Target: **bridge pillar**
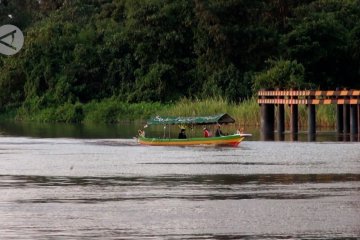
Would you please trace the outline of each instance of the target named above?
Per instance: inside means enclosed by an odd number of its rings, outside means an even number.
[[[356,137],[357,139],[358,129],[358,120],[357,105],[353,104],[351,105],[350,106],[350,128],[351,140],[355,140]]]
[[[357,104],[357,115],[358,129],[358,141],[360,141],[360,104]]]
[[[297,140],[298,128],[298,105],[296,104],[291,104],[290,107],[291,114],[290,119],[290,131],[292,136],[292,140]]]
[[[316,105],[310,104],[308,106],[308,140],[311,141],[315,141],[316,139]]]
[[[292,89],[290,90],[260,90],[258,93],[259,97],[258,102],[261,107],[261,129],[263,135],[263,139],[273,139],[274,119],[273,119],[275,104],[277,109],[276,118],[277,116],[277,130],[280,138],[285,129],[285,122],[282,120],[285,119],[284,108],[283,104],[288,104],[290,109],[290,127],[291,139],[297,140],[299,128],[298,124],[298,104],[309,104],[308,109],[308,115],[309,135],[316,135],[316,104],[336,104],[336,131],[339,137],[344,141],[348,141],[350,136],[356,134],[359,141],[360,141],[360,90],[341,90],[337,87],[336,91],[331,91],[309,90],[300,91]]]
[[[274,104],[261,104],[261,118],[260,122],[261,128],[261,140],[263,141],[274,140]]]
[[[357,104],[357,114],[358,128],[358,133],[360,136],[360,104]]]
[[[343,130],[344,134],[349,134],[350,132],[350,105],[348,104],[344,104],[343,107]]]
[[[277,107],[277,130],[279,138],[281,139],[281,135],[282,136],[284,135],[285,127],[285,113],[284,104],[278,104]]]
[[[343,129],[344,124],[343,119],[343,111],[344,105],[337,104],[336,107],[336,132],[339,134],[343,133],[344,127]]]

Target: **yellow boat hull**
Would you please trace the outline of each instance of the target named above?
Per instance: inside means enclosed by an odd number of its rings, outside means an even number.
[[[138,137],[138,142],[143,145],[160,146],[190,146],[203,145],[226,146],[232,146],[237,147],[240,143],[245,137],[238,134],[234,134],[236,135],[230,135],[218,137],[200,138],[175,139],[155,138]]]

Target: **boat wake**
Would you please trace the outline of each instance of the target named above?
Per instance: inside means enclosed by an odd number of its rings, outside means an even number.
[[[139,145],[136,139],[97,139],[95,140],[86,140],[86,143],[89,144],[99,145],[108,146],[139,146]]]

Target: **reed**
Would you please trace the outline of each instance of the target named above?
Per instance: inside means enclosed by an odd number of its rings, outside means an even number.
[[[162,110],[158,115],[177,116],[200,116],[213,115],[221,113],[227,113],[234,117],[236,121],[241,125],[259,125],[259,108],[257,103],[255,99],[246,100],[239,104],[232,103],[221,97],[216,97],[203,100],[198,99],[192,100],[184,98],[178,102]]]
[[[260,115],[259,106],[255,98],[251,98],[233,106],[230,115],[234,116],[235,120],[241,125],[252,126],[259,126],[260,124]]]
[[[319,127],[334,127],[336,123],[336,105],[317,105],[316,108],[316,125]],[[304,105],[299,105],[298,110],[298,115],[299,119],[298,120],[299,128],[303,128],[307,127],[308,123],[308,111],[306,106]],[[290,108],[289,106],[285,106],[285,123],[288,127],[290,124]]]
[[[224,112],[229,112],[232,107],[226,100],[220,97],[208,99],[203,100],[197,99],[193,100],[184,98],[164,109],[158,115],[179,116],[196,116],[216,114]]]
[[[317,114],[316,112],[317,119],[316,117],[317,124],[318,126],[325,127],[334,127],[336,124],[336,105],[319,105],[317,109],[316,108]]]
[[[167,105],[165,105],[158,103],[127,103],[119,101],[115,98],[111,98],[101,101],[94,101],[85,104],[79,103],[66,103],[62,105],[45,107],[42,108],[35,104],[31,104],[25,105],[19,108],[11,115],[14,119],[19,121],[42,122],[54,122],[77,123],[117,123],[129,120],[137,120],[146,119],[161,109],[166,108]],[[4,118],[10,114],[0,113],[0,120],[2,115]]]
[[[233,103],[221,97],[205,99],[192,99],[184,98],[172,104],[148,103],[144,102],[140,103],[127,103],[119,101],[115,98],[106,99],[98,102],[96,101],[84,104],[78,103],[72,104],[68,103],[55,107],[40,108],[36,105],[25,106],[7,111],[0,112],[0,119],[13,119],[23,121],[43,122],[92,123],[117,123],[129,120],[144,120],[152,116],[158,115],[169,116],[200,116],[213,115],[221,113],[227,113],[235,118],[237,125],[242,126],[260,126],[260,108],[255,97],[245,100],[240,103]],[[330,127],[335,126],[336,105],[318,105],[316,108],[317,126],[322,127]],[[307,108],[303,105],[299,105],[299,128],[307,127]],[[290,110],[288,106],[285,106],[285,122],[289,127],[290,119]]]
[[[9,108],[8,108],[0,110],[0,121],[15,119],[17,112],[17,108],[13,107]]]
[[[84,114],[85,116],[83,122],[86,123],[117,123],[122,122],[125,120],[139,120],[148,118],[161,109],[166,108],[167,105],[162,105],[159,103],[147,103],[143,102],[139,103],[131,103],[121,102],[116,99],[108,99],[100,102],[92,102],[84,105]]]
[[[239,125],[244,126],[260,126],[260,108],[255,97],[241,102],[242,103],[232,103],[221,97],[216,98],[211,98],[203,100],[196,99],[192,100],[185,98],[174,104],[158,112],[158,115],[179,116],[197,116],[212,115],[222,113],[228,113],[234,118]],[[335,126],[335,113],[336,109],[335,105],[318,105],[316,108],[316,116],[317,126],[322,127],[330,127]],[[298,109],[299,123],[300,128],[307,126],[308,116],[307,107],[303,105],[299,105]],[[290,110],[289,106],[285,106],[285,122],[288,127],[290,124]]]

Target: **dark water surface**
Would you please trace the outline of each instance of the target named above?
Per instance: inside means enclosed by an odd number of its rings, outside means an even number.
[[[102,139],[38,138],[11,136],[9,130],[3,130],[3,136],[0,135],[0,239],[305,239],[319,239],[360,238],[360,144],[347,142],[275,142],[245,141],[237,148],[193,147],[159,147],[139,146],[134,139],[106,138]]]
[[[139,129],[143,129],[145,123],[141,121],[132,121],[120,124],[65,124],[61,123],[53,124],[24,122],[0,121],[0,135],[7,136],[13,136],[43,138],[71,138],[94,139],[104,139],[113,138],[130,139],[136,136]],[[316,141],[338,141],[345,142],[350,141],[355,142],[360,141],[360,136],[338,135],[336,134],[334,129],[325,128],[325,129],[317,129]],[[169,136],[177,137],[179,130],[178,126],[169,126],[165,128],[162,126],[152,126],[145,129],[148,136],[159,137]],[[260,139],[259,127],[255,126],[246,126],[248,127],[243,127],[246,133],[250,133],[254,136],[248,139],[250,141],[256,141]],[[189,137],[194,136],[202,136],[202,126],[192,129],[188,129],[187,134]],[[295,137],[300,141],[308,141],[307,129],[300,129],[299,134]],[[223,132],[231,134],[236,132],[236,126],[230,124],[230,125],[222,127]],[[288,132],[283,136],[283,140],[288,141],[292,140],[292,136]],[[215,133],[215,126],[208,126],[211,132]],[[274,140],[278,141],[280,138],[275,133]]]

